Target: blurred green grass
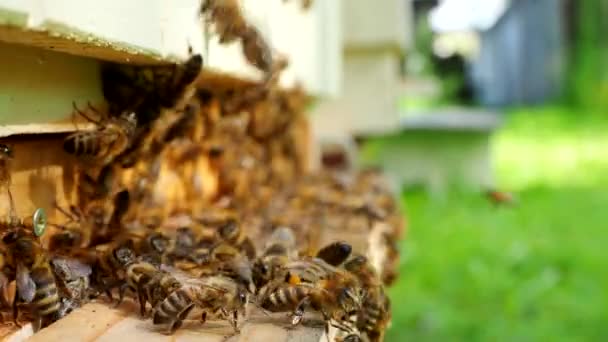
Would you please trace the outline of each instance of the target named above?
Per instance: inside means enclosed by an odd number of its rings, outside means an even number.
[[[401,278],[390,290],[393,303],[393,324],[386,341],[607,341],[608,335],[608,116],[591,113],[579,113],[572,109],[557,107],[533,109],[517,109],[508,114],[504,127],[494,136],[493,149],[499,185],[504,189],[516,191],[520,204],[512,208],[495,208],[478,193],[452,191],[442,200],[432,200],[420,192],[404,193],[403,200],[409,228],[406,241],[402,243]]]

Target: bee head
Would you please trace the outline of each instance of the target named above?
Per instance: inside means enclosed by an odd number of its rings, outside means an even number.
[[[121,246],[113,250],[113,255],[115,259],[121,266],[125,266],[131,263],[135,260],[135,255],[132,249],[127,246]]]

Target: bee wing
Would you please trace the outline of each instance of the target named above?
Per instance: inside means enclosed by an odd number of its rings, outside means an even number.
[[[69,274],[72,279],[89,276],[92,272],[91,266],[77,259],[67,258],[55,258],[51,261],[56,268],[61,268],[67,270]]]
[[[27,303],[30,303],[34,298],[36,290],[36,286],[34,282],[29,273],[29,271],[23,264],[19,263],[17,266],[16,279],[17,291],[21,299]]]

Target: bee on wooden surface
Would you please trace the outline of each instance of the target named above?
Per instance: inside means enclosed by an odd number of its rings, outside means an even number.
[[[114,299],[111,290],[122,285],[126,277],[125,270],[126,266],[132,263],[136,260],[136,256],[133,250],[133,243],[129,240],[120,240],[115,242],[98,245],[91,251],[84,251],[86,260],[93,265],[93,276],[92,280],[99,291],[103,291],[112,302]],[[121,304],[119,300],[117,304]]]
[[[10,250],[11,258],[16,266],[16,281],[18,298],[33,312],[35,319],[34,326],[36,331],[61,318],[60,303],[60,299],[57,286],[56,281],[51,268],[48,256],[39,243],[31,235],[21,231],[13,231],[4,235],[2,241]],[[17,302],[13,306],[17,311]]]
[[[146,303],[150,303],[154,307],[182,285],[181,283],[169,273],[161,270],[154,265],[144,261],[137,261],[126,265],[126,285],[130,288],[137,294],[140,307],[140,313],[144,318],[146,315]],[[119,301],[123,298],[121,294]]]
[[[111,63],[106,63],[102,65],[101,73],[103,94],[110,106],[110,113],[120,113],[125,111],[137,113],[138,123],[144,128],[159,116],[162,108],[173,108],[180,99],[189,85],[194,81],[201,71],[203,61],[201,55],[196,54],[191,56],[184,63],[178,64],[150,66],[143,66],[123,65]],[[147,130],[143,129],[137,134],[142,139]]]
[[[334,337],[334,342],[361,342],[363,341],[361,333],[357,326],[358,316],[357,314],[351,314],[339,319],[331,319],[328,325],[338,329]],[[328,327],[326,327],[326,333],[329,331]]]
[[[365,290],[366,295],[361,309],[358,314],[357,325],[358,329],[363,332],[368,336],[369,340],[375,342],[384,340],[384,334],[391,319],[390,310],[390,302],[388,297],[385,293],[382,284],[374,267],[371,265],[366,257],[361,255],[356,255],[344,264],[344,268],[356,276]]]
[[[319,258],[308,257],[290,262],[283,267],[287,273],[284,279],[279,279],[268,284],[260,291],[260,295],[262,307],[271,311],[284,311],[292,310],[292,324],[297,325],[302,319],[305,308],[309,306],[322,314],[327,324],[333,319],[341,320],[345,317],[355,314],[360,310],[364,295],[357,279],[351,274],[345,270],[334,267]]]
[[[292,229],[285,227],[279,227],[272,232],[261,255],[255,262],[253,266],[253,279],[257,288],[261,288],[273,279],[279,278],[279,274],[284,266],[290,261],[295,259],[296,255],[296,239]]]
[[[109,164],[125,151],[131,144],[137,123],[137,118],[135,112],[123,112],[119,117],[110,117],[104,120],[96,121],[90,118],[88,119],[96,123],[97,129],[93,131],[79,131],[69,135],[64,141],[63,148],[68,153],[92,161],[100,166],[105,166]],[[85,117],[87,116],[75,107],[75,110]]]
[[[234,246],[225,243],[221,243],[212,248],[210,262],[217,265],[215,268],[217,272],[233,279],[238,283],[244,285],[251,293],[255,293],[255,286],[253,279],[251,259],[241,253],[241,251]]]
[[[239,333],[238,324],[238,314],[243,312],[248,299],[247,290],[232,279],[222,276],[211,276],[200,279],[194,279],[184,283],[180,288],[174,291],[157,306],[154,313],[153,322],[156,325],[164,325],[168,326],[168,333],[172,334],[181,326],[183,321],[195,306],[203,310],[201,321],[203,324],[206,320],[208,315],[213,315],[228,320],[236,333]]]
[[[4,144],[0,144],[0,186],[6,189],[9,200],[9,216],[15,216],[15,210],[13,198],[10,188],[11,184],[11,165],[14,158],[14,153],[12,147],[8,145]]]
[[[61,295],[61,311],[60,316],[64,316],[85,303],[89,298],[90,293],[89,284],[89,277],[92,272],[91,266],[75,258],[61,257],[54,257],[51,261],[53,272],[57,280],[57,284]]]

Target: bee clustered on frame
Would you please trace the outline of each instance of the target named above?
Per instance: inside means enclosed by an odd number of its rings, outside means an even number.
[[[110,64],[102,67],[103,93],[109,105],[107,110],[74,107],[76,114],[95,124],[93,131],[77,131],[65,138],[63,148],[79,164],[76,179],[77,195],[72,205],[55,205],[59,216],[48,222],[40,210],[31,218],[16,218],[11,197],[11,213],[0,221],[0,276],[2,319],[12,316],[13,322],[34,321],[35,330],[50,324],[91,300],[105,296],[117,306],[127,297],[138,302],[141,317],[163,328],[170,335],[197,309],[202,324],[208,319],[226,320],[238,334],[241,320],[248,319],[245,308],[251,303],[266,312],[289,312],[292,325],[300,324],[306,311],[320,313],[327,327],[337,328],[336,341],[381,341],[390,320],[390,303],[383,287],[395,280],[398,261],[396,242],[402,233],[402,219],[393,196],[375,169],[346,174],[329,171],[309,172],[307,166],[304,110],[309,100],[301,89],[279,90],[277,79],[287,62],[273,57],[261,36],[230,7],[233,2],[207,0],[201,11],[226,42],[241,40],[246,59],[268,75],[258,84],[213,83],[201,75],[203,60],[196,54],[180,65],[140,67]],[[384,257],[360,254],[348,242],[325,237],[345,233],[375,236]],[[1,173],[5,190],[10,190],[10,161],[15,158],[9,146],[3,144],[0,148]]]

